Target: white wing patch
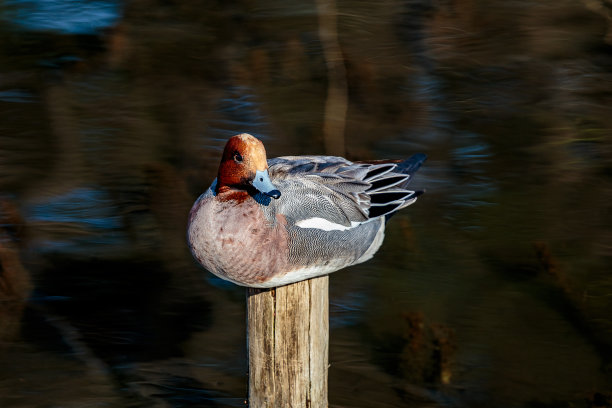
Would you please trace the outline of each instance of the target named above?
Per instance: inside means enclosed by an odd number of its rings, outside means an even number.
[[[306,228],[317,229],[325,231],[344,231],[349,230],[363,223],[361,222],[351,222],[351,226],[346,226],[332,222],[326,219],[318,217],[310,218],[298,221],[295,225],[301,228]]]

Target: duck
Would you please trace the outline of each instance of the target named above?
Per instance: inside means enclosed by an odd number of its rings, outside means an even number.
[[[273,288],[328,274],[370,260],[383,244],[386,224],[392,215],[415,202],[423,192],[407,189],[408,185],[427,157],[420,152],[404,160],[379,160],[367,162],[352,162],[342,157],[317,155],[303,156],[285,156],[268,159],[263,142],[249,134],[243,133],[231,137],[226,143],[216,177],[209,188],[197,198],[189,213],[187,232],[188,245],[193,256],[200,265],[218,277],[241,286],[257,288]]]

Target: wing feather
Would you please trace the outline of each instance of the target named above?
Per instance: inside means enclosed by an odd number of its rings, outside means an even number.
[[[328,156],[286,156],[268,160],[270,177],[281,191],[285,190],[301,198],[297,203],[284,202],[282,212],[296,221],[312,218],[321,218],[340,225],[349,226],[381,216],[387,216],[413,203],[422,192],[405,189],[413,176],[425,159],[425,155],[417,154],[408,159],[397,163],[353,163],[340,157]]]

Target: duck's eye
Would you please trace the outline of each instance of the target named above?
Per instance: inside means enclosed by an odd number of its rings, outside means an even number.
[[[243,158],[240,153],[236,151],[233,156],[234,161],[238,162],[242,162],[243,160]]]

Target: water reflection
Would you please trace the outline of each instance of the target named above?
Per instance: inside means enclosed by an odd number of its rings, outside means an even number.
[[[384,246],[373,260],[331,277],[330,399],[332,407],[439,406],[587,407],[609,405],[612,336],[611,221],[611,56],[607,36],[610,24],[598,2],[374,2],[352,1],[334,4],[337,13],[320,14],[329,2],[221,2],[212,6],[193,1],[171,2],[141,0],[129,2],[3,2],[0,33],[0,187],[0,374],[0,407],[57,405],[152,406],[243,406],[246,387],[244,291],[196,268],[184,243],[186,217],[192,202],[214,178],[225,138],[245,130],[264,139],[270,156],[343,151],[350,159],[399,158],[421,150],[430,157],[415,183],[428,191],[418,204],[392,219]],[[340,148],[323,131],[330,119],[345,126]],[[321,24],[337,33],[329,44],[321,40]],[[330,97],[330,87],[345,93],[340,98]],[[337,46],[341,54],[324,52]]]
[[[32,102],[34,95],[24,90],[14,89],[10,90],[7,90],[0,92],[0,101],[6,102],[10,102],[25,103]]]
[[[122,232],[124,230],[120,217],[116,213],[118,209],[113,209],[113,201],[101,189],[79,188],[51,198],[45,202],[32,205],[25,209],[25,214],[29,221],[30,227],[36,229],[38,234],[45,236],[38,238],[38,242],[33,243],[36,251],[45,252],[74,254],[85,253],[92,255],[98,250],[111,251],[117,251],[122,246],[126,245],[126,238]]]
[[[5,14],[4,20],[17,25],[26,30],[35,31],[50,31],[65,34],[95,34],[101,30],[115,25],[121,16],[121,2],[117,0],[94,1],[86,0],[79,1],[57,0],[9,0],[4,2]]]
[[[245,86],[231,87],[226,90],[228,95],[220,99],[215,111],[220,113],[221,117],[216,120],[212,121],[211,133],[219,135],[213,139],[221,145],[220,154],[226,141],[231,137],[236,134],[234,129],[241,129],[246,128],[253,129],[251,134],[265,141],[269,130],[265,115],[260,110],[261,108],[253,89]]]

